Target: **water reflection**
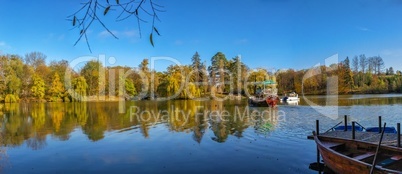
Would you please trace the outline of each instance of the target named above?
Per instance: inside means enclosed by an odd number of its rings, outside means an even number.
[[[118,103],[109,102],[99,103],[42,103],[0,104],[0,114],[1,134],[0,159],[9,154],[9,163],[13,168],[4,168],[6,173],[56,173],[61,171],[73,173],[94,173],[98,171],[110,173],[114,172],[135,171],[139,173],[214,173],[245,173],[253,170],[257,173],[308,173],[305,167],[315,159],[316,145],[305,138],[315,129],[314,120],[320,119],[321,131],[325,131],[344,118],[333,120],[315,109],[300,102],[298,106],[292,105],[280,105],[277,109],[259,108],[247,108],[247,101],[227,101],[223,102],[211,101],[204,102],[194,101],[168,101],[164,102],[140,101],[138,102],[127,102],[124,107],[119,107]],[[384,97],[375,95],[358,96],[339,96],[339,100],[349,101],[348,105],[355,103],[368,103],[369,106],[338,106],[337,115],[350,115],[350,121],[356,121],[365,126],[375,126],[379,115],[383,116],[383,121],[392,124],[400,122],[401,104],[401,95]],[[308,96],[315,101],[326,101],[325,97]],[[324,113],[332,111],[332,107],[324,107]],[[124,108],[125,113],[119,113],[120,108]]]
[[[82,130],[89,140],[96,141],[103,139],[106,132],[110,131],[123,132],[138,129],[144,138],[148,138],[152,136],[149,132],[156,125],[166,125],[167,131],[191,133],[194,141],[201,143],[204,137],[205,132],[209,129],[213,132],[212,140],[221,143],[225,142],[229,136],[234,136],[239,138],[243,137],[243,132],[249,127],[253,127],[257,133],[261,133],[265,134],[274,129],[277,122],[278,109],[256,108],[248,108],[245,101],[236,101],[226,102],[210,101],[206,102],[194,101],[169,101],[165,102],[145,101],[138,102],[126,102],[125,113],[119,114],[119,107],[117,102],[69,103],[13,103],[0,105],[2,118],[0,118],[2,125],[2,135],[3,146],[10,147],[20,146],[25,143],[30,148],[36,150],[46,147],[46,138],[48,134],[54,138],[64,141],[69,140],[71,133],[77,128]]]

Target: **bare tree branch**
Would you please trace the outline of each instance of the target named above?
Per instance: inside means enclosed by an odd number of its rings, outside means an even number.
[[[115,21],[118,22],[122,21],[134,16],[136,18],[139,31],[140,37],[142,37],[142,33],[141,26],[142,23],[148,23],[148,21],[143,18],[145,13],[147,17],[148,16],[152,17],[151,29],[150,34],[150,42],[153,47],[152,35],[155,31],[158,35],[160,35],[158,31],[155,26],[155,20],[161,21],[160,20],[157,13],[164,12],[162,6],[154,2],[154,0],[128,0],[125,2],[120,2],[120,0],[88,0],[80,5],[83,5],[74,13],[67,17],[70,22],[71,20],[74,29],[78,29],[80,33],[78,38],[74,44],[74,47],[80,41],[84,38],[90,52],[92,52],[89,42],[87,33],[94,21],[98,22],[105,30],[115,38],[118,39],[118,38],[107,26],[101,19],[102,17],[107,15],[111,11],[121,11],[117,16]]]

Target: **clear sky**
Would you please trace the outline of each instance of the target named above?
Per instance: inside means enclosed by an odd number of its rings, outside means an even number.
[[[375,56],[379,55],[384,59],[386,67],[392,66],[396,69],[402,70],[402,0],[265,0],[153,0],[164,6],[165,12],[159,14],[161,22],[155,23],[162,36],[154,38],[155,48],[149,42],[148,35],[151,29],[146,23],[142,27],[143,38],[139,37],[137,22],[132,18],[116,24],[112,18],[105,19],[108,27],[119,37],[118,41],[105,33],[104,29],[97,24],[91,28],[88,34],[93,53],[90,53],[83,40],[78,45],[72,46],[79,35],[79,30],[72,30],[71,22],[66,20],[67,16],[79,9],[81,1],[51,0],[0,0],[0,49],[1,53],[24,55],[32,51],[39,51],[45,53],[48,57],[47,61],[65,59],[70,61],[81,56],[105,54],[107,58],[111,56],[116,57],[116,65],[138,66],[142,59],[157,56],[166,56],[178,59],[183,64],[189,64],[194,53],[198,50],[202,60],[209,62],[211,57],[218,51],[224,52],[228,59],[240,54],[244,62],[252,68],[259,67],[280,69],[285,68],[302,69],[311,67],[319,63],[323,64],[325,59],[337,53],[342,60],[347,56],[351,57],[361,54],[368,56]],[[108,17],[117,16],[117,11],[110,11]]]

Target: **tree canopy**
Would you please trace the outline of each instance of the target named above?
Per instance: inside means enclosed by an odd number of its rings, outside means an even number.
[[[150,68],[149,60],[145,58],[137,67],[118,66],[106,67],[98,60],[88,61],[80,70],[74,71],[65,60],[52,61],[47,65],[44,60],[47,56],[39,51],[26,54],[24,61],[19,55],[0,55],[0,101],[7,102],[17,102],[20,100],[59,101],[111,100],[121,97],[128,99],[135,97],[144,98],[160,98],[189,99],[206,98],[217,95],[239,94],[237,95],[254,94],[263,85],[259,82],[268,80],[276,82],[280,94],[295,91],[299,93],[303,92],[309,94],[325,94],[329,86],[337,85],[337,91],[331,91],[339,94],[360,93],[379,93],[402,92],[402,72],[391,67],[385,68],[385,64],[380,56],[367,57],[363,54],[353,57],[352,63],[348,57],[337,64],[317,67],[309,70],[282,70],[271,72],[264,68],[251,69],[242,61],[239,55],[228,60],[223,52],[218,52],[210,58],[210,66],[206,67],[206,61],[203,62],[199,53],[195,52],[192,57],[190,65],[171,65],[163,73]],[[67,79],[70,83],[65,82],[66,72],[72,72]],[[337,81],[330,81],[331,77],[337,77]]]

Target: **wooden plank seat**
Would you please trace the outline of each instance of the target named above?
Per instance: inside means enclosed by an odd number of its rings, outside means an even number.
[[[375,153],[373,152],[367,152],[367,153],[353,157],[353,158],[357,160],[361,160],[374,156]]]

